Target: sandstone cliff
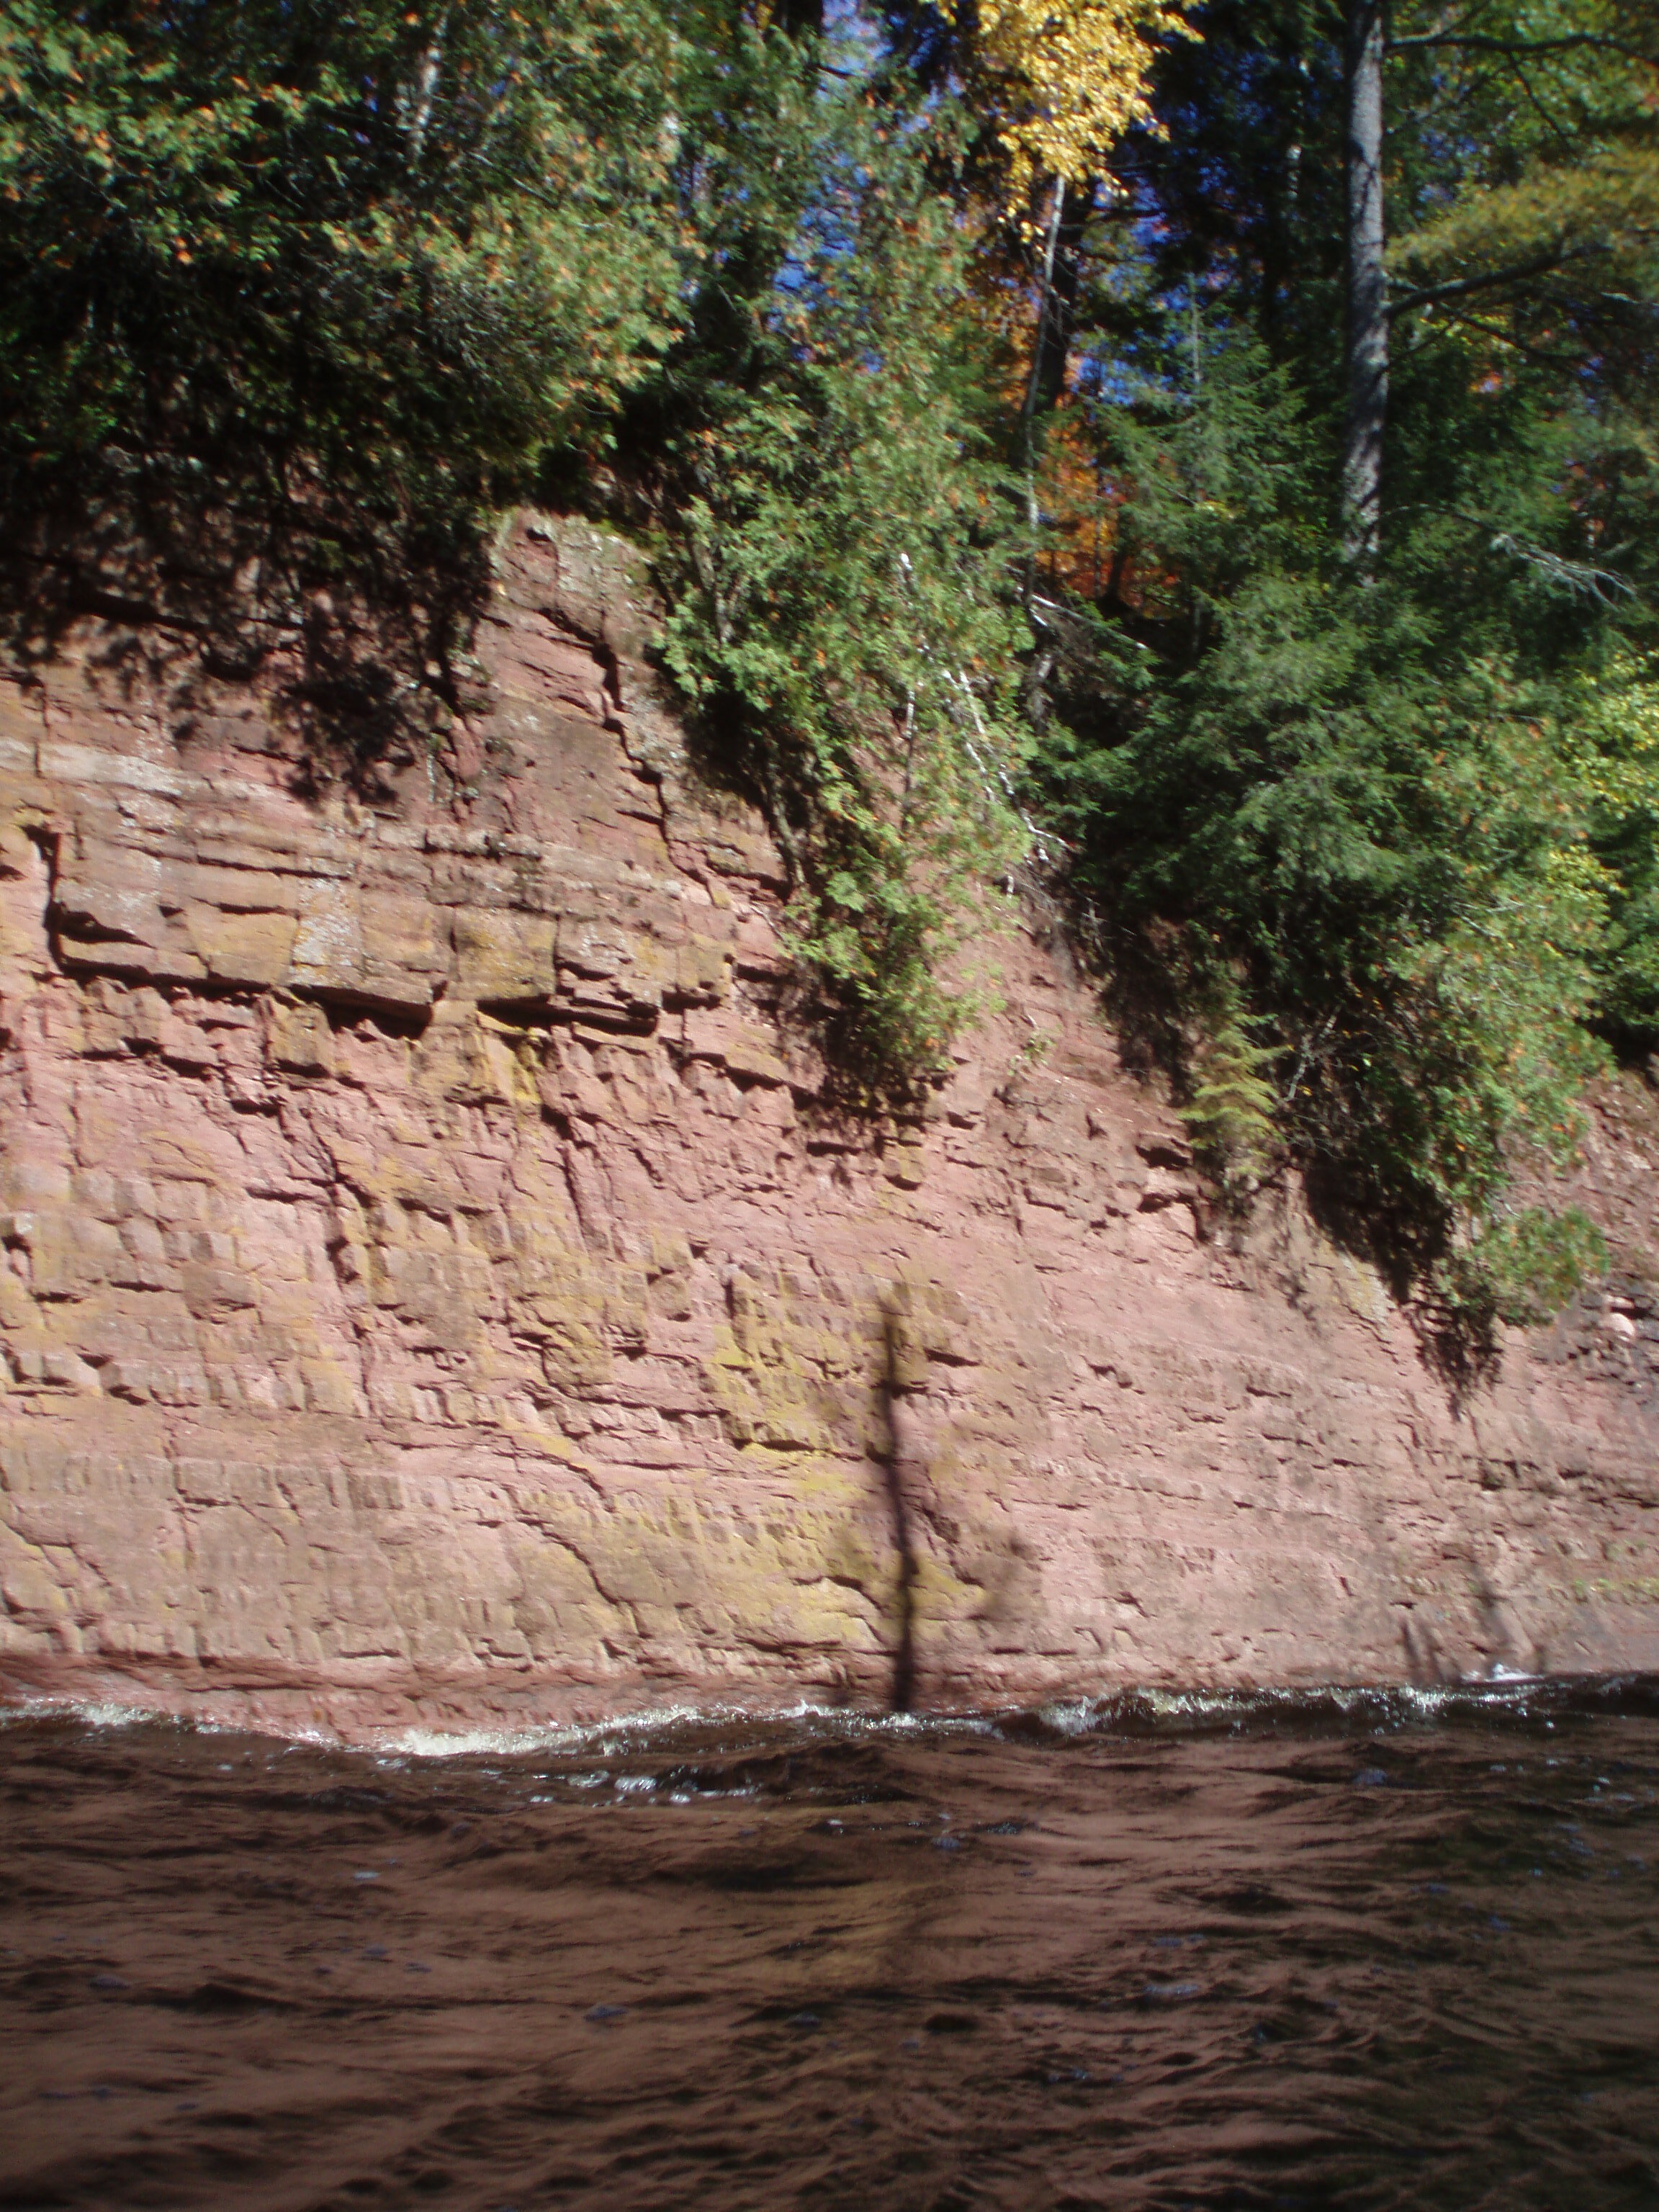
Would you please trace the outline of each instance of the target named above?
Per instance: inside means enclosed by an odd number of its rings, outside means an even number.
[[[1379,1282],[1279,1198],[1241,1237],[1211,1224],[1174,1121],[1125,1069],[1089,995],[1033,937],[1001,948],[1008,1002],[915,1123],[848,1127],[824,1110],[812,1057],[780,1016],[779,863],[756,816],[702,787],[643,668],[644,620],[622,548],[580,526],[521,520],[506,538],[479,646],[489,705],[428,753],[405,748],[365,796],[316,795],[266,692],[191,677],[141,633],[94,620],[0,694],[0,1669],[12,1692],[70,1691],[356,1734],[411,1718],[553,1717],[696,1699],[997,1700],[1146,1682],[1262,1684],[1659,1664],[1659,1317],[1632,1273],[1546,1333],[1508,1339],[1499,1373],[1458,1401],[1431,1372]],[[1580,1180],[1629,1253],[1651,1243],[1659,1121],[1639,1085],[1604,1101]]]

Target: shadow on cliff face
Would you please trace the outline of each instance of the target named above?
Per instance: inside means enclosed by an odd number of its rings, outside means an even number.
[[[421,515],[388,501],[380,513],[319,481],[291,457],[231,458],[191,469],[162,454],[133,482],[69,483],[20,507],[0,559],[0,642],[23,669],[50,664],[89,620],[106,626],[88,659],[91,672],[113,691],[161,690],[175,736],[185,740],[214,715],[225,687],[253,686],[289,733],[302,787],[342,780],[372,797],[388,766],[405,765],[424,749],[439,755],[449,733],[482,697],[468,649],[489,588],[489,546],[482,510]]]
[[[875,1392],[878,1431],[883,1441],[877,1455],[883,1476],[896,1559],[894,1656],[890,1701],[892,1711],[904,1712],[912,1710],[915,1690],[915,1618],[917,1565],[905,1479],[908,1459],[901,1406],[905,1395],[900,1357],[900,1322],[896,1299],[890,1291],[883,1297],[880,1362]]]

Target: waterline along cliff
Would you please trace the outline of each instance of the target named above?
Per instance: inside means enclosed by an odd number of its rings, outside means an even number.
[[[1006,997],[914,1120],[837,1115],[779,942],[782,867],[758,815],[701,779],[647,667],[650,617],[619,541],[527,514],[503,532],[478,651],[486,703],[425,749],[394,752],[357,794],[312,775],[264,688],[179,675],[164,639],[100,614],[0,690],[0,1659],[11,1694],[70,1694],[340,1734],[578,1717],[696,1701],[994,1702],[1148,1683],[1261,1685],[1659,1666],[1659,1296],[1644,1289],[1659,1120],[1633,1079],[1601,1094],[1575,1194],[1607,1228],[1617,1271],[1547,1330],[1507,1332],[1495,1370],[1454,1388],[1433,1370],[1379,1278],[1317,1232],[1290,1187],[1237,1229],[1211,1207],[1175,1117],[1123,1064],[1093,994],[1036,928],[998,948]]]

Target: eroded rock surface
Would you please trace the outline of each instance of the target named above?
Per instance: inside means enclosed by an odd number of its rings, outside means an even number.
[[[820,1069],[780,1018],[779,863],[757,816],[700,786],[642,666],[645,622],[621,549],[580,527],[526,520],[509,535],[481,643],[490,706],[393,763],[374,799],[313,798],[294,745],[254,689],[185,689],[137,637],[95,623],[0,697],[0,1661],[12,1689],[70,1691],[355,1734],[409,1722],[593,1714],[685,1699],[885,1698],[908,1664],[922,1702],[1023,1698],[1131,1683],[1262,1684],[1659,1664],[1659,1317],[1636,1272],[1547,1333],[1508,1340],[1500,1374],[1455,1400],[1376,1279],[1277,1201],[1242,1240],[1215,1231],[1173,1120],[1124,1069],[1089,997],[1034,939],[1001,948],[1008,1005],[915,1123],[848,1128],[820,1107]],[[1650,1236],[1659,1131],[1647,1094],[1627,1085],[1597,1121],[1584,1186],[1630,1254]]]

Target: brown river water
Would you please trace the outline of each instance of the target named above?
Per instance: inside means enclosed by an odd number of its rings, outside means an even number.
[[[1631,1681],[1391,1696],[1133,1698],[966,1722],[717,1716],[473,1746],[419,1741],[376,1753],[67,1713],[15,1716],[0,1727],[0,2205],[313,2212],[313,2208],[1491,2208],[1491,2212],[1659,2208],[1659,1683]]]

